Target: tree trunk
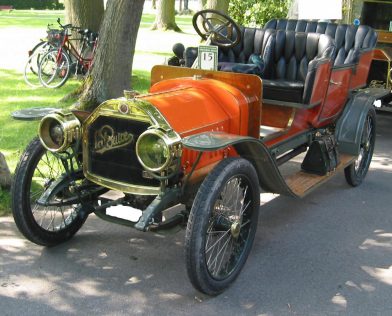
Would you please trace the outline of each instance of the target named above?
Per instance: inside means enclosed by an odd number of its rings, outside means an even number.
[[[104,4],[103,0],[64,0],[65,9],[66,23],[70,23],[75,26],[78,26],[83,28],[87,28],[95,32],[98,32],[102,19],[104,12]]]
[[[225,14],[229,13],[228,12],[229,2],[229,0],[207,0],[206,8],[208,9],[212,9],[217,10]]]
[[[3,188],[10,188],[11,184],[11,174],[4,156],[0,151],[0,187]]]
[[[120,97],[125,89],[130,89],[131,83],[132,64],[134,55],[137,35],[143,10],[144,0],[118,0],[107,2],[107,6],[100,30],[100,38],[91,73],[86,79],[81,89],[81,93],[79,109],[91,111],[99,104],[108,99]]]
[[[164,30],[164,31],[168,30],[181,31],[179,27],[177,25],[175,21],[175,0],[158,0],[157,11],[155,21],[152,27],[152,30]]]
[[[184,11],[188,11],[189,9],[189,0],[184,0]]]
[[[65,10],[65,24],[69,23],[75,26],[85,29],[87,28],[95,32],[98,32],[102,19],[104,12],[104,5],[103,0],[64,0]],[[81,42],[77,41],[73,41],[72,43],[79,51]],[[80,38],[81,36],[76,31],[72,31],[72,38]]]
[[[207,0],[199,0],[199,10],[201,10],[205,9],[207,2]]]
[[[156,9],[156,0],[152,0],[152,8],[155,9]]]

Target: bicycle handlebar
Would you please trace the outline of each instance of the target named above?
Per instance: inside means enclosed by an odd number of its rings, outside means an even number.
[[[59,19],[58,17],[57,22],[61,28],[65,30],[66,29],[79,30],[83,28],[75,26],[74,26],[71,24],[70,23],[65,25],[62,25],[60,21],[60,17]]]

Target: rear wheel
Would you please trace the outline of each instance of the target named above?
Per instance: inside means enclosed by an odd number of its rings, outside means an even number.
[[[260,195],[258,179],[255,169],[249,161],[239,158],[230,158],[222,161],[204,180],[198,192],[192,207],[187,227],[185,247],[188,276],[196,289],[209,295],[216,295],[223,291],[236,279],[245,263],[252,246],[256,230],[260,203]]]
[[[51,50],[42,57],[39,68],[39,79],[42,85],[48,88],[57,88],[62,86],[67,80],[70,74],[71,63],[68,54],[62,50],[60,54],[57,50]]]
[[[376,132],[376,114],[374,108],[369,109],[364,123],[363,130],[361,138],[360,150],[359,154],[357,158],[352,164],[345,168],[345,173],[346,181],[351,185],[355,187],[361,184],[367,173],[372,159],[375,144]]]
[[[87,217],[87,212],[81,212],[81,206],[76,201],[72,203],[65,203],[66,199],[69,201],[76,196],[72,191],[71,186],[83,181],[83,177],[82,173],[67,174],[63,162],[56,156],[46,150],[37,137],[29,144],[21,158],[16,170],[12,190],[12,206],[13,216],[16,224],[21,233],[29,240],[37,244],[45,246],[53,246],[69,239],[81,228]],[[45,194],[52,184],[62,178],[63,178],[62,184],[57,186],[59,188],[53,196],[47,200],[48,206],[41,205],[37,203],[38,199]]]

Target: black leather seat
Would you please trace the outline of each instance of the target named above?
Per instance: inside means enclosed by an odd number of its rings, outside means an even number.
[[[241,27],[241,42],[232,48],[219,48],[219,54],[218,58],[219,62],[220,70],[229,71],[251,73],[247,71],[256,65],[262,68],[259,72],[251,72],[262,76],[265,71],[269,72],[273,62],[272,52],[275,42],[275,31],[271,30],[266,30],[254,28]],[[258,65],[256,56],[260,58],[262,65]]]
[[[227,71],[256,74],[263,77],[263,71],[270,71],[273,62],[272,55],[272,51],[274,46],[275,34],[275,30],[266,30],[254,28],[240,27],[241,31],[241,40],[234,48],[219,48],[218,62],[219,61],[218,70]],[[193,47],[189,47],[185,49],[184,55],[185,65],[187,67],[191,67],[198,54],[197,48]],[[258,64],[257,60],[261,61],[262,65]],[[232,37],[236,37],[234,33]]]
[[[371,27],[364,25],[356,26],[352,25],[321,22],[305,20],[283,19],[272,19],[265,24],[264,28],[265,30],[270,29],[290,31],[311,33],[311,32],[329,35],[334,39],[336,47],[336,54],[334,57],[334,65],[338,66],[357,63],[362,52],[370,50],[375,47],[377,40],[377,34]]]
[[[263,83],[263,95],[264,99],[269,99],[308,104],[312,94],[317,69],[322,63],[330,63],[335,52],[335,46],[332,39],[327,35],[315,33],[308,33],[278,30],[276,33],[276,38],[275,47],[272,55],[274,61],[269,72],[264,72]]]

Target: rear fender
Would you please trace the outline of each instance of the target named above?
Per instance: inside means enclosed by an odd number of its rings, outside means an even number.
[[[295,195],[287,185],[278,168],[275,160],[266,146],[262,142],[257,139],[252,137],[229,134],[221,132],[207,132],[190,136],[182,139],[182,144],[187,148],[198,151],[216,151],[225,148],[229,146],[233,146],[238,154],[252,163],[256,170],[261,188],[266,192],[270,192],[284,195],[295,196]]]
[[[339,145],[339,151],[348,154],[357,156],[360,151],[360,146],[365,120],[368,112],[373,106],[374,101],[379,98],[383,91],[374,91],[371,89],[367,89],[353,95],[348,101],[342,115],[337,122],[336,130],[335,134]]]

